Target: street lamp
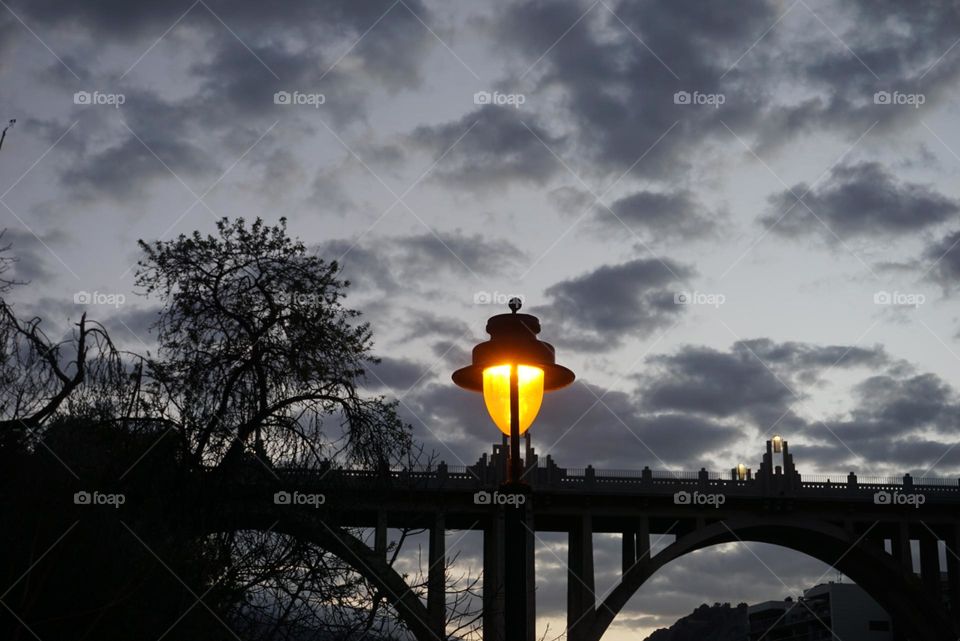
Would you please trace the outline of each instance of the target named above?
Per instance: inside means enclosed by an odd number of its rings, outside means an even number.
[[[510,438],[508,482],[513,485],[521,483],[520,448],[520,436],[529,428],[539,411],[544,393],[565,387],[575,380],[574,372],[556,363],[554,346],[535,338],[541,329],[538,317],[518,313],[522,303],[517,297],[509,301],[510,314],[499,314],[488,319],[486,329],[491,339],[475,346],[472,355],[472,364],[453,373],[453,381],[459,386],[469,390],[482,392],[487,410],[496,426]]]
[[[523,483],[520,456],[520,437],[531,425],[540,409],[544,393],[559,389],[572,383],[575,377],[573,371],[556,364],[554,346],[535,338],[540,331],[540,321],[533,315],[518,313],[522,303],[517,297],[509,301],[510,314],[500,314],[489,318],[486,327],[491,339],[475,346],[472,353],[472,364],[453,373],[453,381],[459,386],[472,391],[482,392],[488,413],[499,429],[510,438],[507,482],[504,489],[517,493],[528,493],[530,488]],[[528,521],[530,514],[526,499],[501,512],[503,523],[504,553],[499,557],[497,574],[503,577],[503,630],[506,641],[534,641],[533,530]],[[483,536],[497,536],[496,520]]]

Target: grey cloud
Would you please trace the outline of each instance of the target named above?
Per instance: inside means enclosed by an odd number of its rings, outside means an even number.
[[[684,306],[674,303],[675,292],[683,288],[681,280],[692,275],[691,269],[668,260],[636,259],[619,265],[604,265],[583,275],[557,283],[546,289],[545,294],[551,300],[545,315],[562,324],[562,329],[557,329],[557,335],[563,337],[557,343],[589,349],[610,350],[618,346],[626,337],[644,337],[672,323],[682,312]]]
[[[674,354],[657,356],[649,360],[658,372],[644,375],[641,395],[647,408],[657,411],[686,411],[718,417],[728,417],[736,415],[777,418],[779,411],[781,415],[795,398],[789,388],[756,357],[747,350],[735,348],[728,353],[709,348],[689,346]]]
[[[564,2],[515,2],[496,24],[501,43],[524,56],[517,73],[531,65],[538,91],[559,90],[560,104],[575,131],[578,150],[603,167],[623,170],[647,152],[633,172],[650,177],[668,177],[683,169],[706,143],[737,144],[726,127],[766,148],[781,145],[815,129],[832,129],[858,138],[871,124],[881,121],[879,130],[890,130],[899,123],[917,120],[918,110],[900,105],[873,104],[875,91],[924,92],[928,106],[945,99],[960,70],[957,58],[939,60],[954,42],[960,18],[949,1],[929,2],[920,10],[890,2],[844,5],[827,14],[822,8],[801,8],[778,24],[784,6],[772,1],[756,0],[740,3],[734,12],[726,5],[647,2],[618,2],[591,10],[578,22],[589,6],[572,0]],[[720,107],[673,104],[677,91],[723,94],[726,102]],[[848,47],[837,46],[836,37],[810,13],[813,9],[822,12]],[[657,142],[675,122],[677,127]]]
[[[923,260],[917,264],[930,279],[941,285],[946,292],[953,292],[956,288],[956,284],[960,278],[960,231],[953,231],[927,247],[924,253]]]
[[[14,259],[3,276],[4,279],[19,282],[38,284],[48,282],[58,275],[58,270],[63,268],[50,251],[49,247],[55,251],[58,244],[66,241],[67,237],[63,231],[57,230],[36,236],[25,229],[7,228],[0,230],[0,249],[9,245],[9,250],[4,252],[4,256]]]
[[[190,112],[182,107],[166,101],[153,92],[136,91],[129,94],[120,116],[125,119],[126,127],[120,126],[111,144],[96,150],[87,148],[86,153],[81,154],[60,173],[60,181],[78,196],[88,199],[103,197],[126,202],[142,197],[146,186],[152,181],[160,179],[176,180],[175,176],[190,178],[212,175],[223,161],[198,144],[194,136],[196,130],[190,126],[192,119]],[[193,191],[202,190],[198,185],[192,185]]]
[[[439,125],[418,127],[408,136],[412,144],[430,152],[439,163],[431,176],[459,188],[476,190],[498,183],[523,182],[541,185],[563,168],[551,151],[559,154],[565,142],[563,137],[551,135],[532,114],[518,111],[512,107],[485,105],[455,121]]]
[[[451,269],[455,272],[466,275],[472,272],[478,274],[501,274],[519,263],[525,256],[524,252],[511,242],[479,234],[466,234],[459,231],[445,232],[434,232],[428,231],[422,234],[398,238],[393,241],[400,250],[399,263],[405,275],[412,278],[421,278],[428,275],[435,275]]]
[[[366,387],[375,390],[382,390],[402,395],[417,383],[424,382],[434,377],[429,370],[429,366],[407,359],[385,356],[380,356],[380,362],[373,364],[369,367],[369,374],[366,381]]]
[[[316,247],[316,254],[328,262],[336,261],[340,265],[341,275],[360,291],[390,290],[398,287],[389,259],[383,252],[367,248],[365,245],[345,239],[324,241]]]
[[[719,418],[738,417],[748,419],[758,428],[765,431],[775,424],[782,430],[793,431],[806,428],[806,422],[795,413],[793,406],[801,407],[807,396],[803,384],[813,384],[827,370],[861,367],[875,369],[891,364],[891,360],[881,346],[867,347],[833,345],[825,346],[794,342],[778,343],[765,338],[736,342],[728,352],[700,346],[685,346],[673,354],[653,356],[647,360],[655,370],[637,377],[640,383],[639,394],[646,408],[652,411],[688,412]]]
[[[835,167],[824,184],[808,192],[809,186],[798,184],[787,190],[770,197],[772,211],[761,219],[766,228],[779,221],[773,231],[784,236],[796,236],[817,232],[832,237],[831,231],[843,239],[853,236],[872,237],[893,237],[908,233],[921,231],[953,219],[960,210],[960,203],[939,193],[929,186],[900,181],[877,162],[865,162],[857,164]]]
[[[623,231],[623,224],[635,231],[639,230],[657,238],[695,238],[708,235],[716,228],[719,216],[716,212],[711,212],[688,190],[680,189],[673,191],[658,191],[641,190],[628,195],[613,202],[610,207],[617,217],[602,209],[597,212],[596,220],[614,231]]]

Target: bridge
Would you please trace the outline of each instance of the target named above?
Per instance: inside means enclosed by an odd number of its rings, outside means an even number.
[[[446,530],[474,530],[483,532],[483,639],[493,641],[509,638],[504,621],[505,517],[515,509],[530,532],[562,532],[568,536],[567,631],[570,641],[598,641],[629,600],[660,568],[687,554],[722,543],[753,541],[775,544],[808,554],[850,576],[890,613],[899,639],[939,641],[960,638],[960,480],[939,478],[831,476],[800,474],[785,441],[769,441],[756,472],[740,466],[725,473],[641,470],[607,471],[559,467],[549,455],[542,462],[527,440],[524,471],[527,486],[521,490],[504,487],[508,454],[505,442],[471,466],[453,467],[443,463],[423,469],[339,469],[325,464],[313,469],[276,468],[267,484],[261,476],[248,482],[212,483],[198,498],[204,502],[202,529],[209,532],[241,528],[279,531],[304,538],[337,554],[376,586],[393,607],[419,641],[445,640]],[[419,528],[429,532],[427,595],[425,604],[386,562],[387,528]],[[593,534],[614,533],[622,535],[622,571],[619,583],[601,600],[594,591]],[[533,536],[528,537],[527,629],[534,630]],[[370,528],[374,533],[372,546],[350,533],[349,528]],[[674,536],[673,542],[654,552],[650,542],[659,536]],[[946,545],[946,568],[940,566],[939,543]],[[914,560],[912,541],[920,552]]]

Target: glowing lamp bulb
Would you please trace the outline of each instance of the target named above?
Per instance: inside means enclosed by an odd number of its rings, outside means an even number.
[[[510,399],[510,383],[512,364],[487,367],[483,371],[483,394],[487,410],[497,427],[509,437],[511,424]],[[544,373],[542,369],[534,366],[518,365],[519,430],[522,435],[532,424],[540,409],[544,392]]]

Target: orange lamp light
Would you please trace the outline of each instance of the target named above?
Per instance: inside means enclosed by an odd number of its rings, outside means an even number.
[[[510,398],[510,381],[513,368],[517,369],[518,394],[519,398],[519,431],[521,435],[530,427],[540,410],[544,392],[544,371],[537,366],[507,364],[487,367],[483,371],[483,395],[487,410],[495,424],[505,435],[510,436],[511,425]]]
[[[476,345],[473,350],[473,364],[453,372],[453,380],[458,386],[483,393],[486,408],[493,421],[505,435],[511,436],[511,376],[516,375],[518,403],[519,431],[522,435],[532,424],[540,409],[544,393],[564,387],[573,382],[575,375],[571,370],[557,364],[553,346],[536,338],[540,330],[540,322],[535,316],[517,313],[521,305],[519,299],[511,299],[510,304],[511,313],[492,316],[487,323],[487,331],[491,336],[490,340]]]

